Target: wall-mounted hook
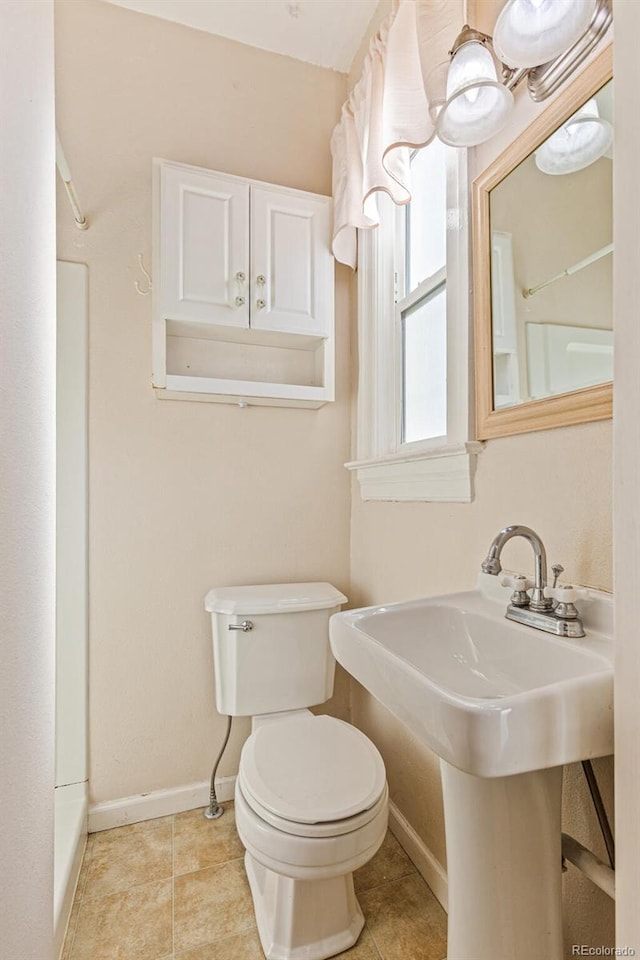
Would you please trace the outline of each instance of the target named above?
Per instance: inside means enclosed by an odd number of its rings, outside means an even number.
[[[137,292],[142,296],[146,296],[150,294],[152,290],[152,280],[151,276],[144,265],[143,258],[143,254],[139,253],[137,258],[140,268],[146,279],[147,283],[147,289],[142,289],[139,281],[135,279],[135,287]]]

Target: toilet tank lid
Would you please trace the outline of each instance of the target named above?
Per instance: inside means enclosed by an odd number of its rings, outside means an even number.
[[[324,582],[313,582],[309,583],[294,583],[255,585],[214,588],[207,593],[205,600],[205,608],[208,612],[232,615],[250,615],[308,611],[337,607],[346,602],[347,598],[331,584]]]

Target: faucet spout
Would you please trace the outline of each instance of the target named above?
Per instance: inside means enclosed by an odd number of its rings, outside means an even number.
[[[551,609],[552,601],[544,597],[544,589],[547,584],[547,569],[546,552],[540,537],[531,528],[521,525],[510,525],[499,532],[492,542],[487,555],[481,566],[483,572],[493,575],[499,574],[502,569],[501,560],[501,553],[506,543],[514,537],[523,537],[531,546],[533,550],[535,563],[534,586],[530,603],[530,608],[535,611],[546,611]]]

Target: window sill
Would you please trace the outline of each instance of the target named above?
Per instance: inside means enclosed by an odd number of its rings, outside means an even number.
[[[356,471],[363,500],[400,501],[471,502],[474,496],[474,479],[476,460],[484,445],[480,442],[472,441],[446,445],[411,453],[400,453],[368,460],[353,461],[346,464],[347,469]]]

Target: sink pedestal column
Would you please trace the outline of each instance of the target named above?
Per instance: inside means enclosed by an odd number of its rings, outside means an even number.
[[[446,836],[448,884],[448,960],[563,960],[561,879],[561,805],[562,767],[506,777],[485,779],[469,775],[441,760]]]

